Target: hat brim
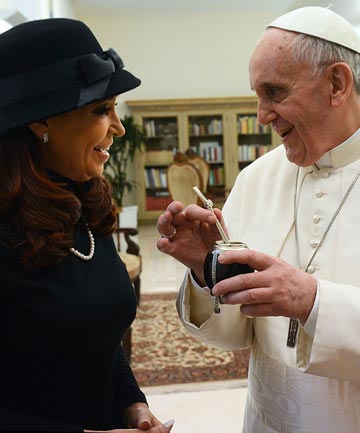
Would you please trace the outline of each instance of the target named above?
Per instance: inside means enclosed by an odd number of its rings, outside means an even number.
[[[94,94],[93,99],[85,104],[79,106],[79,100],[81,89],[81,84],[77,84],[48,93],[44,95],[0,108],[0,134],[2,134],[16,128],[27,125],[33,122],[46,119],[67,112],[75,110],[98,100],[106,99],[124,93],[137,87],[141,84],[141,80],[129,72],[124,69],[117,69],[111,76],[106,92],[99,95]]]

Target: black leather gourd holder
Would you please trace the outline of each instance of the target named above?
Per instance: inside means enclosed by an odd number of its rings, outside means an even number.
[[[254,272],[253,268],[246,264],[235,263],[227,264],[220,264],[218,261],[218,257],[222,252],[218,249],[214,249],[212,252],[208,253],[204,261],[203,267],[204,277],[208,287],[212,289],[216,283],[225,279],[241,274],[247,273]]]

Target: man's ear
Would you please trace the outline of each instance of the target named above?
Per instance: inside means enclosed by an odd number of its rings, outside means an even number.
[[[330,102],[333,107],[339,107],[345,104],[349,97],[353,89],[354,81],[353,74],[349,65],[343,62],[339,62],[329,66],[329,70],[331,87]]]
[[[44,134],[48,133],[48,126],[46,121],[37,121],[39,122],[34,122],[27,125],[38,138],[42,141],[44,137]]]

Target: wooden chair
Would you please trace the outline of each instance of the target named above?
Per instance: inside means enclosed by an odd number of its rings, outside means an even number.
[[[138,230],[134,228],[130,228],[118,227],[115,232],[115,241],[117,249],[121,259],[125,265],[134,288],[137,300],[137,306],[140,302],[140,291],[141,259],[140,250],[138,245],[135,241],[131,239],[131,236],[135,236],[138,234]],[[129,362],[131,361],[131,337],[132,331],[130,327],[123,336],[122,345],[126,356]],[[124,236],[127,246],[126,251],[121,251],[121,236]]]
[[[190,155],[192,156],[188,156],[188,161],[196,167],[200,173],[202,177],[203,183],[203,188],[202,193],[206,193],[207,189],[210,171],[210,167],[206,160],[201,157],[197,155]]]
[[[174,200],[182,202],[184,206],[195,203],[199,204],[201,203],[197,195],[193,190],[193,186],[197,186],[203,192],[203,183],[202,176],[198,169],[194,165],[189,162],[174,162],[167,167],[167,185],[172,198]]]

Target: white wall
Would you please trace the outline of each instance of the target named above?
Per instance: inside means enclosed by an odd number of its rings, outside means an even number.
[[[82,20],[91,28],[104,49],[112,47],[120,54],[127,68],[142,80],[141,86],[119,97],[119,115],[123,116],[127,111],[124,101],[138,99],[189,98],[196,97],[214,97],[248,95],[254,94],[249,87],[248,76],[248,63],[251,53],[265,26],[277,15],[248,13],[198,13],[111,15],[100,14],[93,15],[75,10],[76,17]],[[124,205],[135,204],[136,200],[135,193],[133,192],[124,196]],[[129,178],[135,178],[132,165],[129,169]]]
[[[0,0],[0,17],[11,11],[17,11],[29,19],[45,18],[50,15],[49,5],[52,5],[52,16],[75,17],[86,22],[94,32],[105,49],[112,47],[118,51],[127,68],[142,79],[142,85],[137,89],[123,95],[120,99],[120,116],[127,111],[121,100],[229,96],[252,95],[248,82],[248,63],[250,55],[265,26],[280,13],[278,12],[242,12],[228,13],[224,12],[170,13],[147,14],[143,13],[129,14],[91,12],[91,8],[74,9],[72,0]],[[360,16],[360,11],[354,7],[354,2],[360,4],[360,0],[333,0],[336,6],[335,11],[346,14],[345,6],[353,5],[351,17]],[[298,7],[310,3],[306,0],[296,0],[293,6]]]
[[[91,14],[91,7],[75,9],[76,17],[86,22],[94,32],[105,49],[111,46],[118,51],[127,68],[142,79],[142,86],[124,95],[120,100],[172,98],[205,97],[252,95],[248,82],[248,63],[252,50],[267,24],[281,14],[298,7],[313,5],[327,6],[330,2],[334,4],[334,11],[342,14],[355,25],[360,18],[360,0],[292,0],[288,10],[279,11],[280,7],[274,7],[274,11],[252,12],[246,11],[230,13],[223,12],[163,13],[152,14],[143,12],[122,14],[114,12],[101,13],[99,9]],[[125,113],[125,108],[120,103],[120,114]]]
[[[53,17],[75,18],[74,9],[71,0],[52,0],[52,13]]]
[[[195,13],[160,14],[116,15],[95,15],[75,10],[77,17],[87,23],[99,40],[105,50],[111,46],[119,53],[128,69],[142,79],[142,85],[137,89],[123,95],[119,100],[177,98],[252,95],[248,82],[248,61],[251,53],[266,24],[275,17],[269,13],[258,14],[252,13]],[[121,106],[120,113],[125,109]]]
[[[71,0],[0,0],[0,19],[4,19],[14,26],[24,21],[48,18],[51,16],[58,17],[75,17]]]
[[[0,13],[1,17],[9,21],[13,25],[29,20],[44,18],[49,18],[49,0],[1,0],[0,9]]]
[[[119,100],[119,111],[120,117],[127,112],[123,100],[177,98],[212,97],[252,95],[248,80],[248,63],[252,50],[267,24],[280,14],[277,12],[241,12],[229,13],[223,12],[171,13],[146,14],[142,12],[130,14],[92,12],[90,6],[85,9],[73,8],[71,0],[52,0],[53,15],[78,18],[89,25],[105,50],[112,46],[121,55],[127,68],[142,79],[142,86],[121,96]],[[33,16],[43,12],[44,3],[51,4],[46,0],[0,0],[0,18],[3,3],[8,6],[21,5],[23,11],[27,10],[32,15],[29,19],[41,18],[46,16]],[[351,0],[333,0],[337,4],[344,4]],[[294,3],[308,3],[308,0],[299,0]]]

